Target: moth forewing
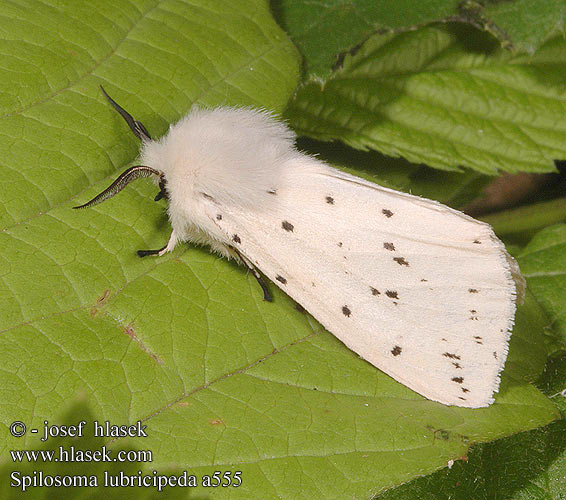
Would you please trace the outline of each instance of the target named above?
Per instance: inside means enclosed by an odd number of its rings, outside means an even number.
[[[356,353],[397,380],[430,399],[446,404],[476,408],[489,405],[499,385],[499,375],[504,365],[515,309],[516,289],[506,251],[489,226],[436,202],[393,191],[342,173],[307,156],[286,166],[288,183],[276,187],[277,211],[243,210],[238,207],[224,207],[218,225],[227,235],[238,234],[237,248],[265,274]],[[218,207],[210,206],[211,216]]]

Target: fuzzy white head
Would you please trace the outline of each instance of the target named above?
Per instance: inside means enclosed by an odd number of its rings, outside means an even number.
[[[287,163],[299,155],[294,146],[295,134],[267,111],[244,108],[221,107],[214,109],[192,108],[188,115],[170,127],[169,132],[157,141],[147,140],[143,142],[140,160],[142,164],[151,166],[164,175],[169,203],[168,213],[176,241],[190,241],[213,244],[213,240],[229,245],[229,241],[213,220],[209,218],[204,207],[212,202],[220,206],[239,206],[254,210],[261,209],[266,210],[275,200],[268,192],[279,184]]]
[[[104,93],[142,143],[141,165],[126,170],[110,187],[80,208],[99,203],[116,194],[135,178],[153,176],[161,189],[156,199],[167,198],[172,232],[168,243],[163,249],[138,251],[138,255],[162,255],[184,241],[210,245],[211,249],[245,264],[261,284],[265,300],[272,300],[258,268],[352,350],[403,384],[430,399],[446,404],[476,408],[492,404],[506,357],[517,301],[523,293],[524,283],[518,267],[488,225],[434,201],[394,191],[344,173],[295,149],[293,132],[266,111],[243,108],[194,109],[159,140],[153,141],[145,128]]]

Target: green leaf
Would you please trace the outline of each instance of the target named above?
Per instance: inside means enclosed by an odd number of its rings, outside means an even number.
[[[503,34],[515,50],[525,51],[532,54],[547,40],[553,35],[559,34],[564,36],[566,27],[566,5],[563,0],[515,0],[513,1],[492,1],[486,2],[482,12],[480,22],[487,17],[488,23],[484,22],[485,28],[499,36]]]
[[[526,432],[487,444],[480,445],[472,449],[465,462],[456,461],[451,469],[447,468],[425,478],[418,479],[377,497],[380,500],[487,500],[499,498],[514,500],[561,500],[566,497],[566,483],[564,479],[566,472],[566,420],[562,419],[542,429]],[[563,354],[549,361],[539,384],[564,415],[566,411],[566,397],[560,392],[566,389],[566,356]]]
[[[528,286],[536,298],[551,319],[553,330],[561,340],[563,347],[566,343],[566,224],[558,224],[540,231],[519,255],[518,260],[522,273],[527,280]]]
[[[529,382],[540,368],[539,340],[547,320],[531,300],[520,309],[500,392],[491,408],[474,410],[444,406],[422,398],[357,357],[307,315],[297,311],[292,301],[273,286],[274,303],[265,303],[252,275],[203,249],[183,246],[164,258],[138,259],[134,250],[161,246],[169,232],[162,204],[152,202],[156,187],[141,182],[104,204],[87,211],[72,211],[71,206],[106,187],[109,178],[134,158],[139,145],[96,88],[100,82],[157,137],[195,101],[211,104],[241,103],[281,109],[297,80],[297,55],[262,3],[173,3],[124,4],[117,13],[114,3],[73,3],[74,15],[44,3],[38,6],[49,30],[32,29],[29,18],[3,40],[4,53],[11,47],[24,62],[26,53],[10,40],[31,38],[38,48],[29,67],[40,66],[51,86],[43,88],[26,71],[10,77],[11,109],[0,122],[3,231],[0,237],[0,362],[3,382],[0,386],[1,457],[11,449],[39,449],[39,435],[11,436],[7,426],[16,419],[38,429],[46,419],[57,425],[61,409],[81,394],[91,418],[120,425],[144,421],[149,437],[134,439],[136,448],[153,451],[153,462],[135,464],[143,471],[181,469],[196,474],[242,471],[242,487],[189,492],[217,498],[363,498],[437,469],[466,453],[471,445],[547,424],[558,416],[552,403]],[[77,59],[55,58],[68,50],[72,39]],[[122,489],[97,492],[107,498],[122,497]],[[124,442],[107,438],[103,442],[116,451]],[[19,88],[26,107],[17,107]],[[22,8],[19,17],[36,15]],[[109,40],[106,53],[97,45]]]
[[[497,46],[497,42],[473,28],[451,25],[439,27],[429,27],[406,33],[371,37],[355,55],[346,57],[342,68],[326,81],[307,83],[300,89],[285,114],[299,133],[324,141],[340,140],[353,147],[361,149],[371,148],[392,156],[402,156],[412,162],[453,170],[462,165],[491,175],[499,170],[541,172],[554,171],[553,160],[565,157],[566,129],[560,125],[566,111],[562,75],[566,70],[566,42],[558,38],[549,41],[532,57],[514,56]]]
[[[373,34],[389,31],[404,31],[435,22],[449,19],[472,23],[492,34],[506,47],[533,53],[553,34],[564,34],[566,10],[563,0],[509,0],[498,2],[486,2],[471,0],[398,0],[394,2],[383,0],[328,0],[324,2],[312,2],[308,0],[280,0],[271,2],[277,19],[296,44],[304,58],[307,79],[328,78],[332,67],[340,64],[340,56],[356,48]]]
[[[465,462],[457,461],[451,469],[445,469],[425,478],[414,481],[388,493],[378,496],[376,500],[492,500],[496,498],[503,498],[511,500],[562,500],[566,494],[564,475],[566,471],[566,461],[564,455],[566,444],[566,422],[562,420],[543,429],[521,434],[499,441],[474,448]]]
[[[327,78],[330,74],[331,68],[337,61],[337,56],[352,49],[376,32],[392,29],[404,29],[457,15],[459,0],[426,0],[422,1],[408,0],[399,0],[392,2],[385,0],[333,0],[322,2],[311,2],[307,0],[280,0],[273,2],[274,11],[279,22],[296,44],[305,60],[305,67],[308,78]]]

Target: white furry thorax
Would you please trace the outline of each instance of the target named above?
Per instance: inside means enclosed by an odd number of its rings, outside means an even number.
[[[169,201],[168,215],[173,229],[179,240],[213,244],[215,240],[225,243],[225,237],[204,213],[203,202],[212,200],[221,206],[235,205],[252,209],[265,208],[270,202],[268,191],[276,185],[284,172],[288,160],[299,155],[294,146],[295,134],[283,123],[276,120],[269,111],[246,108],[222,107],[211,109],[193,107],[189,114],[170,127],[168,133],[158,140],[145,141],[140,155],[141,163],[164,173]]]

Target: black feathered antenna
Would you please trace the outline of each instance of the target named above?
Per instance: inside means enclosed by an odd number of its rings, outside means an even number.
[[[101,84],[100,87],[104,95],[117,112],[119,113],[126,122],[134,134],[142,141],[147,140],[152,140],[148,132],[142,123],[136,120],[125,110],[119,105],[109,96]]]
[[[100,203],[112,197],[118,193],[131,182],[139,178],[148,177],[152,175],[156,175],[161,177],[162,174],[158,171],[150,167],[140,165],[131,167],[124,172],[107,188],[88,202],[82,205],[73,207],[75,209],[87,208]]]

